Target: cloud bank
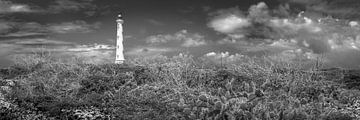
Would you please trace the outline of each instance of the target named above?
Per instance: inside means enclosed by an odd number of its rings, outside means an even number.
[[[0,14],[16,13],[24,13],[35,12],[35,10],[31,9],[31,7],[25,4],[17,4],[10,1],[4,0],[0,0]]]
[[[146,42],[152,45],[162,45],[166,44],[166,46],[181,47],[196,47],[200,46],[205,45],[207,44],[204,36],[196,33],[194,34],[190,33],[186,30],[181,30],[173,34],[162,34],[150,36],[146,38]]]
[[[0,56],[2,61],[6,60],[10,62],[13,57],[18,56],[30,54],[43,53],[45,52],[50,54],[53,58],[54,57],[58,58],[62,60],[67,60],[73,58],[82,59],[86,63],[100,64],[107,63],[112,63],[114,58],[114,52],[115,46],[104,44],[95,44],[83,45],[79,45],[75,43],[56,40],[42,39],[26,39],[28,40],[18,39],[20,40],[2,41],[0,43]]]
[[[307,14],[311,14],[315,16],[321,17],[332,16],[337,18],[346,19],[359,19],[360,13],[358,12],[360,9],[359,7],[360,3],[358,0],[278,0],[281,2],[285,4],[287,4],[291,6],[300,6],[300,8],[304,8],[301,10],[306,11]]]
[[[70,12],[82,16],[90,16],[95,14],[88,14],[97,9],[96,4],[93,4],[94,0],[53,0],[49,1],[45,0],[40,1],[14,0],[0,0],[0,61],[5,61],[9,62],[11,57],[15,55],[28,54],[32,54],[40,52],[50,52],[55,56],[72,56],[86,58],[85,61],[91,60],[93,62],[97,63],[104,62],[104,60],[108,61],[113,58],[114,50],[113,46],[103,44],[85,45],[80,45],[74,42],[64,42],[67,41],[53,36],[62,35],[66,36],[70,34],[83,33],[89,33],[96,32],[101,26],[101,22],[96,22],[90,23],[84,20],[76,20],[70,19],[66,21],[58,22],[49,22],[51,21],[43,22],[30,20],[27,18],[23,18],[23,16],[29,16],[31,19],[31,15],[40,16],[67,14]]]
[[[91,24],[90,24],[84,21],[78,20],[77,20],[70,22],[56,23],[42,24],[35,22],[19,22],[1,21],[0,24],[0,38],[7,38],[28,37],[36,37],[47,36],[53,34],[57,34],[78,33],[88,33],[96,31],[100,26],[102,24],[98,22]]]
[[[270,46],[276,43],[279,45],[278,41],[283,40],[282,44],[291,44],[293,50],[300,49],[303,54],[315,54],[310,56],[325,55],[327,60],[333,63],[346,63],[347,61],[344,61],[331,57],[339,54],[351,56],[357,56],[360,51],[360,45],[359,38],[360,28],[357,21],[350,21],[346,19],[338,19],[330,17],[320,18],[313,18],[305,16],[303,11],[296,16],[290,16],[282,17],[278,14],[278,10],[270,10],[264,2],[261,2],[250,7],[247,12],[243,12],[239,9],[233,8],[227,9],[211,14],[211,19],[209,22],[208,26],[219,33],[227,35],[233,43],[245,41],[255,46]],[[360,61],[357,57],[352,57],[352,60],[347,60],[350,61]],[[352,62],[352,65],[359,65],[360,62]],[[349,66],[347,63],[342,65]]]

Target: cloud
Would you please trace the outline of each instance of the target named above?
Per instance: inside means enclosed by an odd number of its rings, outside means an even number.
[[[360,24],[356,21],[350,21],[349,24],[351,27],[358,27],[359,25]]]
[[[188,33],[188,31],[186,30],[182,30],[178,32],[177,32],[174,34],[162,34],[150,36],[146,38],[146,42],[152,45],[158,45],[167,46],[165,45],[176,47],[196,47],[200,46],[205,45],[207,44],[203,35],[197,34]]]
[[[246,56],[238,53],[234,54],[230,54],[229,52],[208,52],[210,53],[206,53],[203,57],[202,55],[202,59],[210,60],[212,62],[218,64],[228,64],[242,61],[245,57]]]
[[[0,44],[10,46],[12,46],[12,50],[11,48],[10,51],[6,50],[8,48],[1,48],[2,52],[3,51],[5,50],[8,55],[17,54],[23,54],[36,53],[42,50],[45,50],[55,52],[62,51],[66,48],[75,46],[75,44],[70,42],[66,42],[62,41],[49,39],[39,38],[31,38],[27,39],[21,38],[23,39],[15,39],[0,41]]]
[[[190,38],[186,39],[182,45],[184,47],[195,47],[205,45],[207,44],[203,38],[204,37],[197,34],[192,38]]]
[[[12,27],[13,23],[4,21],[0,21],[0,35],[6,34],[12,30],[10,29],[14,28]]]
[[[65,42],[56,40],[44,39],[14,39],[12,40],[6,40],[0,41],[0,60],[10,60],[12,56],[15,56],[21,54],[32,54],[40,52],[43,52],[44,50],[52,52],[58,52],[61,48],[61,50],[65,48],[70,47],[74,45],[73,43]]]
[[[285,3],[286,4],[280,4],[277,9],[274,9],[273,11],[274,15],[277,15],[279,17],[288,17],[292,15],[294,13],[292,9],[291,9],[289,4]]]
[[[291,5],[292,6],[301,6],[306,9],[304,10],[308,13],[316,13],[320,16],[324,15],[327,16],[329,15],[338,18],[344,18],[355,19],[360,18],[357,16],[360,16],[360,13],[358,12],[360,9],[358,6],[360,5],[360,2],[357,0],[280,0],[283,2]]]
[[[218,12],[210,14],[211,18],[209,22],[209,27],[220,33],[221,33],[227,36],[218,42],[222,44],[230,44],[228,43],[236,44],[240,42],[248,44],[248,46],[253,46],[253,48],[247,48],[248,53],[254,52],[258,54],[262,51],[273,54],[280,53],[284,54],[284,56],[289,55],[289,51],[300,50],[306,52],[299,52],[300,55],[295,55],[295,58],[299,58],[302,55],[309,55],[310,53],[313,55],[326,55],[327,62],[341,62],[334,59],[332,59],[337,51],[343,51],[342,54],[354,55],[355,51],[360,52],[359,48],[360,44],[359,39],[360,28],[357,21],[350,20],[336,19],[331,17],[321,18],[316,17],[312,18],[304,15],[305,12],[301,12],[295,16],[285,16],[281,17],[277,16],[279,10],[270,10],[265,3],[261,2],[252,6],[251,6],[246,14],[239,9],[232,8],[218,11]],[[284,12],[287,12],[290,5],[285,8]],[[354,59],[360,60],[359,59],[352,57]],[[261,48],[256,46],[263,46]],[[245,20],[247,22],[241,22]]]
[[[66,22],[58,24],[49,24],[47,27],[47,29],[53,33],[58,33],[62,34],[67,33],[87,33],[92,32],[96,29],[98,29],[101,23],[98,22],[93,24],[88,24],[87,22],[79,20],[71,22]]]
[[[96,14],[96,9],[98,8],[95,4],[91,3],[95,0],[57,0],[45,1],[41,1],[41,3],[37,2],[32,2],[21,0],[22,1],[17,1],[16,3],[10,0],[0,0],[0,14],[21,13],[38,13],[45,14],[43,13],[50,14],[57,14],[65,12],[76,12],[80,11],[86,15],[88,16],[92,16]]]
[[[17,20],[10,20],[5,18],[0,21],[0,61],[5,61],[9,62],[12,57],[18,55],[28,54],[32,54],[45,51],[49,52],[53,55],[61,58],[61,56],[72,56],[85,58],[84,60],[92,63],[96,62],[107,61],[111,59],[113,55],[111,55],[114,50],[112,46],[108,45],[78,45],[74,43],[57,40],[50,39],[53,35],[57,34],[80,33],[86,33],[93,32],[100,27],[101,23],[97,22],[91,24],[85,21],[79,20],[60,23],[45,23],[41,24],[37,22],[29,22]],[[24,4],[0,1],[0,14],[38,12],[49,13],[53,11],[46,11],[44,6],[40,7],[32,7],[28,5]],[[69,58],[67,57],[62,57],[63,58]]]
[[[269,56],[270,59],[275,61],[278,62],[297,62],[301,61],[303,62],[315,60],[320,56],[317,54],[315,54],[310,51],[305,51],[301,49],[292,49],[290,50],[285,50],[275,54]]]
[[[263,2],[261,2],[256,5],[251,6],[248,11],[248,15],[241,14],[240,9],[232,8],[223,10],[219,10],[219,12],[215,13],[215,17],[212,18],[209,23],[209,27],[214,29],[216,31],[226,34],[231,37],[235,39],[249,38],[272,39],[276,39],[288,37],[291,37],[301,31],[319,31],[320,29],[314,24],[313,24],[311,19],[305,18],[300,18],[296,20],[288,19],[282,19],[277,17],[271,16],[273,12],[268,9],[267,5]]]
[[[85,63],[100,64],[113,63],[115,59],[115,57],[113,57],[115,53],[113,52],[115,51],[103,51],[93,50],[95,51],[90,51],[74,53],[70,53],[70,54],[74,54],[74,56],[78,57],[83,59]]]
[[[0,42],[0,61],[9,60],[15,56],[22,55],[40,53],[45,52],[49,52],[51,56],[58,58],[62,60],[67,60],[73,57],[79,58],[83,60],[83,62],[88,63],[100,64],[105,63],[109,63],[114,61],[114,46],[105,44],[99,44],[81,45],[73,43],[56,40],[46,39],[26,39],[28,40],[20,39],[16,40],[9,40]]]
[[[166,24],[162,22],[154,19],[146,19],[145,21],[153,25],[160,26],[162,26]]]
[[[209,24],[209,26],[215,29],[216,31],[224,33],[231,33],[235,32],[235,30],[242,28],[244,28],[250,26],[251,24],[248,19],[239,17],[239,16],[234,15],[230,15],[223,18],[216,18],[212,21]]]
[[[269,8],[268,7],[264,2],[261,2],[256,5],[252,5],[249,9],[249,13],[248,17],[253,20],[254,23],[260,23],[267,22],[268,18],[270,18],[269,12]]]
[[[4,21],[0,23],[0,26],[4,26],[1,28],[0,29],[0,37],[5,38],[13,38],[20,37],[35,36],[39,36],[46,35],[48,32],[48,30],[46,30],[45,26],[35,22],[12,22]]]
[[[242,40],[240,39],[245,38],[245,36],[240,34],[229,34],[229,36],[225,37],[220,40],[217,41],[218,44],[233,44],[246,45],[250,45],[253,44],[249,42],[244,40]]]
[[[26,13],[35,12],[35,10],[31,9],[31,7],[27,5],[23,4],[17,4],[7,0],[0,0],[0,14],[13,13]]]
[[[248,20],[248,21],[245,27],[243,24],[232,24],[231,27],[224,27],[229,29],[218,29],[225,26],[229,26],[229,23],[236,23],[239,19],[228,19],[237,15],[235,11],[239,11],[232,8],[229,12],[229,10],[220,10],[222,14],[218,15],[210,21],[210,25],[211,24],[218,21],[229,21],[220,23],[216,26],[221,26],[221,27],[211,26],[214,30],[225,34],[233,40],[231,41],[242,40],[247,40],[251,42],[259,44],[266,43],[270,44],[277,41],[281,39],[290,40],[294,40],[298,41],[298,45],[304,47],[311,49],[316,53],[324,53],[330,51],[331,45],[328,41],[332,39],[337,39],[336,45],[344,45],[344,43],[348,43],[350,41],[351,44],[356,44],[350,40],[340,40],[339,37],[347,38],[348,37],[354,39],[354,36],[360,31],[352,28],[346,25],[342,25],[344,21],[339,21],[335,19],[322,19],[316,20],[304,16],[300,13],[298,16],[290,18],[280,18],[271,16],[270,10],[268,8],[265,3],[261,2],[260,4],[254,5],[249,8],[249,15],[238,18],[241,19]],[[262,42],[257,41],[253,41],[252,42],[253,38],[263,40]],[[354,21],[350,23],[355,24]],[[348,31],[345,34],[344,31]]]
[[[115,46],[111,45],[103,44],[95,44],[91,45],[77,45],[73,47],[67,48],[62,52],[60,53],[67,55],[71,55],[80,58],[84,60],[84,62],[89,63],[97,64],[112,63],[115,59]]]
[[[268,8],[265,3],[261,2],[260,4],[254,5],[250,7],[247,15],[244,15],[242,11],[241,10],[237,8],[233,8],[221,10],[212,14],[214,17],[210,20],[209,25],[209,27],[221,33],[224,33],[230,36],[242,36],[256,38],[272,38],[277,36],[274,36],[276,31],[274,28],[269,25],[270,19],[273,18],[269,15],[269,11]]]
[[[240,10],[236,7],[236,8],[223,9],[209,15],[213,16],[212,20],[208,23],[208,26],[212,28],[216,31],[223,33],[232,33],[239,29],[247,27],[251,25],[250,21],[246,18],[244,16]]]
[[[45,25],[34,22],[18,22],[0,21],[0,61],[4,61],[10,64],[13,56],[25,54],[32,54],[45,51],[50,53],[55,56],[62,58],[70,58],[68,57],[60,57],[63,56],[72,56],[85,58],[84,61],[94,63],[96,62],[107,61],[112,58],[110,54],[113,50],[108,49],[105,45],[91,46],[80,46],[73,43],[56,40],[49,39],[49,36],[56,34],[73,33],[75,32],[82,33],[94,31],[96,24],[92,25],[85,22],[71,22],[55,24],[49,24]]]
[[[0,22],[0,38],[5,38],[9,39],[29,37],[41,37],[48,36],[52,34],[56,34],[77,33],[86,33],[93,32],[100,27],[101,23],[97,22],[92,24],[90,24],[84,21],[78,20],[77,21],[60,23],[50,23],[46,25],[35,22],[14,22],[4,21]]]
[[[88,10],[92,10],[96,8],[96,5],[92,4],[92,2],[93,0],[61,0],[55,0],[55,2],[47,8],[47,11],[54,13],[68,12],[72,11]]]
[[[66,50],[68,51],[79,52],[87,51],[102,50],[115,50],[115,46],[102,44],[96,44],[92,45],[80,45],[74,48],[70,48]]]
[[[52,40],[40,38],[37,38],[33,39],[20,39],[10,40],[6,43],[11,43],[15,45],[32,45],[37,46],[41,45],[46,46],[44,45],[49,46],[61,46],[65,45],[65,46],[69,45],[73,45],[73,43],[61,41],[56,40]]]
[[[198,56],[202,56],[205,52],[209,51],[213,46],[211,46],[211,41],[206,41],[205,36],[202,35],[197,33],[191,33],[186,30],[181,30],[172,34],[160,34],[148,36],[144,41],[148,44],[134,47],[131,48],[127,50],[126,51],[125,55],[132,56],[147,56],[164,55],[168,56],[177,55],[177,54],[186,52],[198,57]],[[213,48],[214,49],[222,49],[217,46],[214,46],[219,48]]]

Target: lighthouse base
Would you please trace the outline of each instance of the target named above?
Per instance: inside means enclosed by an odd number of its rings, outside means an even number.
[[[124,60],[117,60],[116,59],[115,64],[123,64],[124,62]]]

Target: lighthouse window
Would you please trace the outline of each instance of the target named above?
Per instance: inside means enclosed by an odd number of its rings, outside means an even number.
[[[117,48],[120,48],[119,44],[118,46],[117,44]]]

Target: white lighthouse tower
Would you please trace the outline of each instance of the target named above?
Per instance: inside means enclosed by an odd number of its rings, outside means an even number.
[[[124,19],[123,21],[122,16],[123,15],[119,14],[117,20],[116,19],[117,25],[117,33],[116,48],[116,55],[115,64],[123,64],[125,59],[124,60],[123,47],[123,28],[122,24],[124,23]]]

